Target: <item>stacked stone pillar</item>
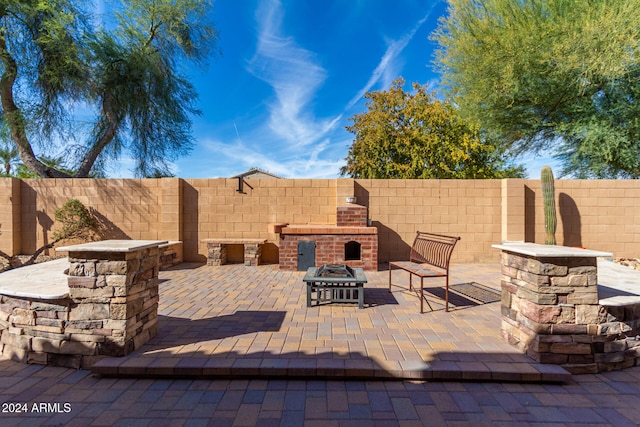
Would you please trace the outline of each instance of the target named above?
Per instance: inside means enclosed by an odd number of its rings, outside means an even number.
[[[493,245],[501,250],[502,280],[502,319],[501,332],[504,339],[541,363],[559,364],[574,372],[598,372],[601,361],[600,348],[606,341],[615,339],[602,334],[599,326],[607,320],[607,310],[599,304],[597,280],[597,256],[611,256],[610,253],[555,246],[538,245],[529,243]]]
[[[158,246],[167,241],[146,241],[112,240],[71,246],[56,249],[62,251],[68,251],[70,264],[68,274],[69,296],[73,303],[66,324],[65,333],[73,338],[77,343],[71,353],[84,356],[83,365],[88,365],[104,356],[123,356],[140,347],[158,333],[157,314],[159,297],[158,290],[159,252]]]
[[[227,263],[227,248],[226,244],[211,242],[207,244],[207,265],[212,266],[219,266],[223,265]]]
[[[244,243],[244,264],[248,266],[258,266],[260,263],[262,251],[262,247],[264,242],[260,243]]]

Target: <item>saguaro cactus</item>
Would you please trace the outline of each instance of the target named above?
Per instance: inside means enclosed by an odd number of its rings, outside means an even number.
[[[541,182],[543,198],[545,223],[545,231],[546,233],[545,244],[550,245],[556,245],[555,235],[557,223],[555,203],[555,196],[554,179],[551,167],[545,165],[541,170]]]

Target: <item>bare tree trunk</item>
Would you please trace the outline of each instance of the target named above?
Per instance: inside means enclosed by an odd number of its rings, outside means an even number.
[[[108,124],[106,130],[86,154],[76,174],[76,177],[87,177],[99,155],[104,149],[114,138],[119,128],[119,121],[111,106],[112,98],[109,93],[105,93],[102,102],[102,111],[107,120]]]

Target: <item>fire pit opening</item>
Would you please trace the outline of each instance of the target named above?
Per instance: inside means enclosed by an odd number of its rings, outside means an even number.
[[[353,269],[343,264],[326,264],[320,267],[319,267],[316,273],[316,277],[330,277],[347,278],[351,278],[355,277]]]
[[[352,260],[361,260],[361,243],[354,241],[348,241],[344,246],[344,257],[345,261]]]

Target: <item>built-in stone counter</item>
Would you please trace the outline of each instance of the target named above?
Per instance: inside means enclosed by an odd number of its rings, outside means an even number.
[[[624,293],[615,282],[616,274],[608,276],[609,286],[599,285],[598,270],[598,257],[611,257],[612,253],[566,247],[542,245],[530,243],[509,243],[492,246],[501,250],[502,280],[502,316],[501,333],[504,338],[540,363],[558,364],[573,373],[593,373],[624,368],[637,364],[640,359],[640,341],[636,338],[640,333],[640,304],[637,300],[637,295],[630,295],[636,299],[620,298]],[[640,289],[640,279],[636,284]]]
[[[80,368],[88,368],[102,357],[127,355],[157,334],[159,246],[167,241],[111,240],[57,248],[70,254],[67,262],[53,261],[61,265],[49,263],[18,269],[0,274],[0,281],[7,280],[6,286],[0,286],[0,355],[24,362]],[[37,281],[50,280],[50,290],[46,289]],[[46,278],[46,268],[55,268],[55,273]],[[68,276],[63,273],[68,266]]]

